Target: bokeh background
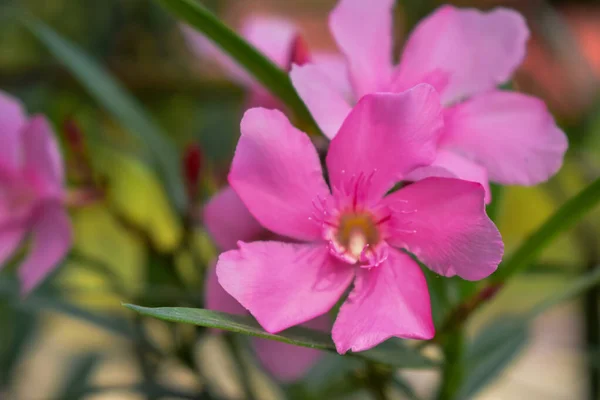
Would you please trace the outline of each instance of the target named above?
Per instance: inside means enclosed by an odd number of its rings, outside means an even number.
[[[66,158],[70,187],[97,190],[100,195],[85,206],[71,211],[76,237],[73,252],[51,278],[27,299],[17,297],[10,279],[11,267],[0,273],[0,400],[93,399],[152,399],[154,383],[191,391],[211,381],[216,391],[230,398],[245,398],[223,336],[203,335],[196,341],[194,328],[132,318],[121,306],[121,301],[160,306],[174,303],[201,306],[203,273],[217,253],[198,221],[202,204],[224,184],[238,134],[239,120],[245,104],[245,90],[234,84],[213,59],[198,57],[188,49],[175,20],[151,0],[76,1],[72,0],[1,0],[0,5],[0,88],[22,98],[29,111],[46,113],[53,122]],[[508,252],[564,202],[600,174],[600,1],[485,0],[451,3],[485,9],[500,5],[516,8],[526,16],[532,32],[527,59],[516,75],[512,87],[544,98],[569,137],[571,147],[562,171],[549,182],[534,188],[507,188],[498,220]],[[585,399],[600,386],[600,332],[598,290],[589,292],[585,298],[556,308],[537,319],[526,342],[476,399]],[[14,8],[27,10],[88,53],[141,101],[175,143],[182,156],[200,149],[200,182],[193,194],[194,204],[182,218],[172,207],[138,140],[133,139],[83,88],[71,74],[12,14]],[[528,309],[563,285],[567,279],[600,264],[600,215],[597,211],[568,233],[557,239],[527,273],[517,278],[471,321],[468,331],[474,336],[489,319]],[[299,24],[311,49],[335,50],[326,22],[334,0],[204,0],[205,4],[235,29],[249,15],[279,15]],[[431,0],[399,0],[396,12],[397,48],[415,23],[444,2]],[[258,398],[281,398],[281,388],[246,355]],[[415,384],[419,395],[431,393],[438,378],[434,372],[405,371],[402,376]],[[189,357],[156,361],[142,350],[148,341]],[[325,387],[322,370],[315,370],[306,379],[309,387]],[[182,280],[174,283],[164,269],[175,267]],[[339,360],[331,355],[331,368],[342,368]],[[176,393],[166,393],[164,398],[179,398]]]

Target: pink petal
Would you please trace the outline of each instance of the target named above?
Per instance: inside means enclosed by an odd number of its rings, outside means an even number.
[[[258,358],[263,366],[279,380],[285,382],[289,382],[297,380],[303,377],[313,365],[317,363],[324,353],[320,351],[264,339],[254,339],[253,344]],[[303,324],[303,326],[324,331],[329,331],[331,324],[327,315],[323,315]]]
[[[241,32],[243,37],[282,69],[287,70],[289,67],[289,61],[291,58],[293,47],[298,34],[298,27],[291,21],[283,18],[258,16],[253,16],[246,20]]]
[[[379,266],[371,269],[359,269],[354,288],[341,308],[333,327],[332,334],[338,353],[343,354],[350,350],[355,352],[367,350],[392,337],[429,340],[434,337],[435,331],[433,323],[428,289],[425,278],[417,263],[407,255],[396,250],[391,250],[388,259]]]
[[[282,69],[287,70],[294,42],[298,32],[297,28],[292,22],[281,18],[255,16],[247,19],[241,30],[241,35],[268,58]],[[224,67],[232,78],[245,85],[255,84],[254,79],[227,54],[214,44],[201,33],[189,26],[181,24],[181,29],[188,46],[199,57],[211,57]]]
[[[16,223],[12,223],[4,223],[0,229],[0,269],[3,267],[16,250],[23,239],[25,235],[27,228],[26,224]]]
[[[256,85],[254,79],[227,54],[201,33],[194,28],[181,23],[180,28],[186,43],[190,51],[197,57],[201,59],[208,58],[212,58],[222,67],[232,80],[247,86]]]
[[[486,167],[491,180],[504,184],[532,185],[545,181],[560,169],[568,144],[566,136],[557,126],[553,118],[542,101],[533,97],[518,93],[502,91],[493,91],[473,98],[448,110],[446,121],[446,133],[444,146],[460,152]]]
[[[224,251],[235,249],[238,241],[251,241],[256,240],[264,236],[266,231],[250,213],[239,197],[231,187],[226,187],[213,196],[204,208],[203,215],[204,224],[220,250]]]
[[[346,56],[357,100],[365,94],[383,90],[388,83],[391,76],[392,64],[392,13],[394,5],[394,0],[374,0],[370,1],[358,0],[339,0],[337,7],[330,13],[329,25],[331,32],[341,51]]]
[[[239,243],[240,249],[221,254],[217,264],[217,275],[223,288],[249,310],[267,332],[275,333],[295,325],[308,321],[329,311],[348,287],[354,275],[353,268],[331,256],[325,243],[311,244],[301,244],[277,242],[263,242]]]
[[[238,315],[247,315],[247,310],[222,288],[218,280],[216,268],[210,268],[207,273],[205,284],[205,300],[206,308],[217,311]]]
[[[344,58],[338,54],[326,53],[320,53],[318,52],[313,55],[314,63],[317,67],[329,80],[343,97],[350,103],[354,104],[356,101],[354,98],[353,91],[350,80],[347,65]]]
[[[448,84],[442,94],[442,101],[446,104],[489,90],[508,80],[516,68],[524,59],[529,32],[524,18],[513,10],[498,8],[489,12],[484,12],[473,9],[459,9],[447,5],[441,7],[419,24],[410,36],[403,52],[400,64],[394,75],[394,86],[405,88],[413,86],[435,71],[449,74]]]
[[[384,198],[383,203],[389,206],[392,213],[390,235],[387,241],[393,245],[405,248],[414,254],[427,266],[440,275],[449,276],[457,275],[467,280],[481,280],[495,271],[502,258],[503,244],[499,231],[485,213],[484,191],[480,184],[457,179],[443,178],[427,178],[410,185]]]
[[[18,167],[20,160],[20,132],[26,122],[26,114],[20,102],[15,98],[0,90],[0,163],[6,167],[13,170]]]
[[[397,94],[387,93],[377,93],[364,96],[354,108],[344,122],[337,136],[332,140],[327,158],[328,171],[332,187],[341,189],[348,180],[363,176],[370,178],[369,197],[378,198],[384,194],[399,180],[413,169],[430,164],[435,158],[438,139],[443,124],[441,108],[438,95],[430,85],[422,84],[402,93]]]
[[[329,190],[324,180],[318,155],[308,136],[292,126],[284,115],[279,111],[256,108],[246,111],[241,123],[241,135],[233,160],[229,177],[229,182],[253,215],[265,228],[282,235],[302,240],[312,240],[321,238],[321,227],[311,219],[315,209],[312,202],[319,198],[328,198]]]
[[[65,211],[60,204],[53,202],[48,202],[39,209],[40,214],[36,219],[32,228],[33,235],[32,242],[29,254],[19,269],[18,273],[22,283],[22,292],[25,294],[29,292],[36,286],[57,266],[67,253],[72,244],[72,233],[69,218]]]
[[[23,130],[22,134],[23,146],[24,169],[29,173],[34,174],[37,178],[42,180],[46,188],[56,194],[62,192],[62,188],[64,181],[64,172],[62,158],[51,126],[46,118],[42,116],[36,116],[30,120]]]
[[[349,104],[336,84],[336,82],[332,80],[315,64],[307,64],[303,66],[294,65],[290,73],[290,77],[295,88],[323,132],[327,137],[332,138],[336,135],[341,126],[351,109]]]
[[[409,181],[418,181],[428,177],[443,177],[458,178],[469,181],[480,183],[483,187],[485,191],[485,203],[488,204],[491,200],[491,192],[488,178],[487,171],[484,167],[450,151],[441,149],[438,152],[437,156],[433,163],[429,166],[419,168],[411,172],[405,179]]]

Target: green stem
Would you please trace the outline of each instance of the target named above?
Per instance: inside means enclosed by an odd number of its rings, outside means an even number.
[[[464,370],[465,358],[464,354],[465,344],[465,339],[462,327],[457,327],[447,335],[442,347],[445,359],[444,366],[442,372],[442,379],[437,397],[438,400],[455,400],[460,391],[464,377]]]
[[[503,282],[517,273],[529,265],[550,242],[558,235],[574,225],[600,202],[600,178],[598,178],[577,195],[569,200],[535,232],[524,241],[519,248],[510,255],[501,265],[497,272],[491,277],[491,281],[497,283]]]

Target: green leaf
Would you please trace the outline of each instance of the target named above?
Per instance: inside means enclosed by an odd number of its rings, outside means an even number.
[[[512,361],[524,347],[529,339],[529,323],[543,312],[558,304],[572,299],[582,294],[600,283],[600,268],[581,276],[569,284],[565,288],[533,308],[532,310],[521,316],[505,317],[493,323],[482,331],[470,346],[467,362],[468,367],[467,376],[467,381],[461,391],[460,399],[470,399],[480,390],[495,379]]]
[[[321,133],[310,113],[296,92],[286,72],[277,67],[264,55],[243,39],[200,4],[193,0],[156,0],[165,8],[179,18],[205,35],[226,52],[287,106],[294,114],[300,123],[301,128]]]
[[[184,187],[179,168],[180,164],[176,148],[163,131],[147,113],[139,102],[132,96],[107,72],[80,49],[58,34],[48,26],[40,21],[31,17],[22,17],[22,22],[47,48],[58,60],[64,64],[94,98],[126,128],[128,132],[135,135],[150,154],[151,158],[158,168],[164,184],[175,206],[181,211],[185,210],[187,200]]]
[[[536,317],[542,313],[558,304],[572,299],[581,295],[592,288],[600,284],[600,265],[593,270],[580,276],[567,285],[564,289],[553,295],[536,306],[530,311],[528,312],[527,317],[531,319]]]
[[[90,381],[90,378],[101,360],[101,355],[92,352],[76,355],[73,360],[69,360],[69,369],[60,389],[58,391],[59,394],[54,398],[57,400],[73,400],[80,399],[79,394],[83,389],[87,387]]]
[[[479,391],[499,377],[502,371],[510,365],[527,343],[529,338],[528,325],[524,319],[512,316],[503,318],[491,324],[482,330],[469,347],[466,365],[466,381],[460,392],[458,399],[473,399]]]
[[[329,335],[322,332],[299,326],[291,328],[278,334],[271,334],[263,330],[252,317],[235,315],[204,309],[182,308],[150,308],[127,304],[122,304],[127,308],[146,316],[157,318],[166,321],[184,323],[230,331],[299,346],[322,350],[335,351],[335,347]],[[435,362],[422,355],[417,351],[401,345],[399,341],[388,341],[377,347],[368,351],[357,353],[350,353],[351,355],[399,368],[426,368],[436,366]]]
[[[48,293],[44,293],[39,289],[35,292],[30,294],[25,298],[21,297],[18,292],[18,285],[14,280],[2,279],[0,282],[0,300],[7,300],[10,307],[23,313],[34,315],[44,312],[55,312],[93,325],[112,333],[133,341],[139,341],[128,320],[122,317],[111,314],[102,314],[90,311],[68,302]],[[154,348],[148,343],[142,343],[150,351],[158,352],[158,349]]]
[[[557,235],[565,231],[574,225],[579,221],[600,202],[600,177],[592,183],[577,195],[569,200],[535,232],[530,236],[503,262],[498,270],[490,279],[493,282],[502,282],[528,266],[537,256]]]

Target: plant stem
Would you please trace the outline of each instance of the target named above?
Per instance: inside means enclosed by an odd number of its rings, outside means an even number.
[[[438,400],[455,400],[461,388],[464,376],[464,365],[465,361],[464,352],[464,344],[465,340],[463,328],[457,327],[447,335],[442,346],[445,359],[444,366],[442,372],[442,380],[437,397]]]

